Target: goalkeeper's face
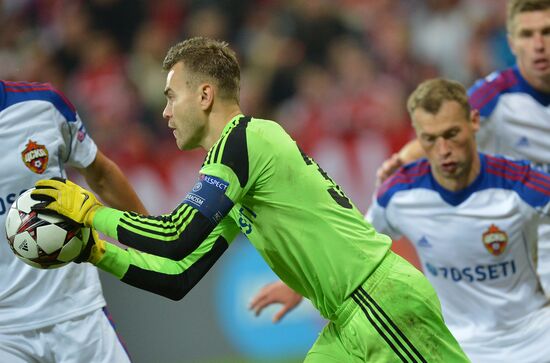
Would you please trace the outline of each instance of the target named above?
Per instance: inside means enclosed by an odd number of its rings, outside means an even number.
[[[177,145],[180,150],[184,150],[193,149],[203,145],[206,136],[207,124],[207,118],[204,111],[205,109],[203,88],[208,85],[196,83],[185,69],[184,65],[180,62],[175,65],[168,73],[164,92],[167,101],[166,106],[163,112],[163,116],[168,122],[168,127],[173,130],[173,134],[176,140]]]
[[[441,185],[447,189],[456,191],[464,188],[470,184],[479,173],[479,159],[477,155],[477,147],[475,139],[475,133],[479,127],[479,116],[477,111],[472,111],[470,117],[466,117],[466,112],[457,101],[444,101],[437,114],[432,114],[421,108],[415,109],[412,115],[413,122],[419,141],[429,160],[432,174]]]

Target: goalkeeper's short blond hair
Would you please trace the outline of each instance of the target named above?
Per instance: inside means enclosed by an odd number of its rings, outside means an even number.
[[[236,54],[229,46],[227,42],[217,40],[199,36],[187,39],[171,47],[167,53],[163,63],[163,70],[168,71],[177,63],[182,62],[187,69],[193,73],[191,80],[198,84],[205,81],[212,81],[218,86],[221,97],[231,99],[239,103],[240,81],[240,69]]]

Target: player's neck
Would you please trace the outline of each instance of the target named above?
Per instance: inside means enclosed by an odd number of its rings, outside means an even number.
[[[227,105],[218,105],[218,107],[213,107],[208,116],[208,130],[206,136],[201,144],[201,145],[205,150],[209,150],[214,144],[221,136],[223,130],[227,124],[229,122],[236,116],[242,113],[240,109],[238,104],[231,104]]]
[[[535,77],[529,76],[526,72],[522,71],[521,66],[519,69],[522,76],[531,87],[540,92],[546,93],[550,94],[550,75],[546,77]]]
[[[478,154],[476,153],[473,158],[469,169],[464,172],[464,175],[458,178],[446,178],[436,174],[433,174],[437,182],[445,189],[452,192],[457,192],[466,188],[472,184],[476,179],[480,173],[481,165],[480,159]]]

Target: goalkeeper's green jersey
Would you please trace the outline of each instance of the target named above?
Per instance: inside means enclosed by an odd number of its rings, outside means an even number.
[[[314,160],[301,151],[293,139],[275,122],[238,115],[226,125],[220,138],[209,151],[200,172],[198,181],[182,202],[172,213],[157,217],[142,216],[109,208],[100,209],[94,219],[94,227],[130,247],[126,250],[107,243],[106,251],[98,266],[130,284],[175,299],[183,297],[204,275],[240,231],[246,236],[281,280],[296,291],[311,300],[324,317],[330,318],[343,301],[362,283],[381,262],[392,244],[390,238],[376,232],[345,194]]]

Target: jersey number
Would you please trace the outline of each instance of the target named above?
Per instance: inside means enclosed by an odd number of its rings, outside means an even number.
[[[344,208],[348,209],[352,209],[353,207],[350,200],[344,193],[341,189],[339,185],[337,185],[321,167],[310,157],[304,152],[300,149],[299,149],[304,161],[305,161],[306,165],[315,165],[320,174],[328,181],[333,185],[327,189],[327,191],[334,201],[338,204]]]

